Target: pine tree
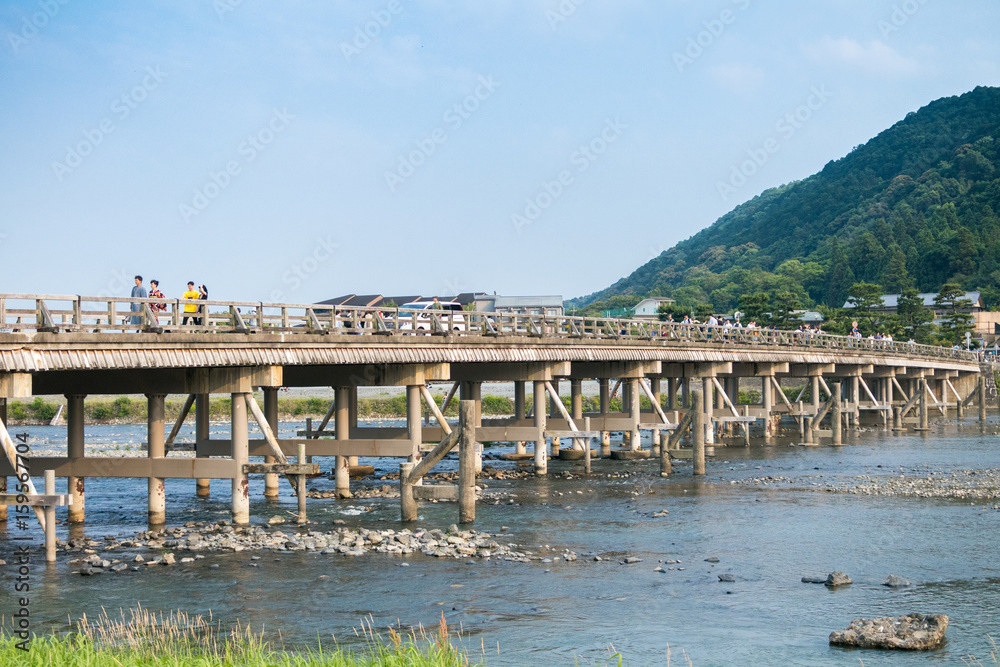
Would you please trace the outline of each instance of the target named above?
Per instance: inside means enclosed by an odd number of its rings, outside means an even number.
[[[955,344],[960,343],[967,331],[971,331],[972,327],[973,316],[969,311],[972,306],[971,300],[965,297],[965,292],[958,283],[948,283],[942,286],[938,294],[934,299],[936,309],[943,311],[943,320],[939,326],[939,330],[948,341]]]

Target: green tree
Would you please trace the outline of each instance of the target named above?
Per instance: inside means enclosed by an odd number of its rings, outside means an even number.
[[[907,270],[907,259],[906,255],[898,245],[892,244],[888,250],[889,258],[882,273],[882,284],[889,293],[899,293],[912,286],[913,281]]]
[[[833,308],[841,308],[847,299],[850,287],[855,283],[855,275],[848,260],[843,246],[836,237],[832,237],[831,244],[831,258],[824,301]]]
[[[943,338],[953,344],[961,342],[966,332],[971,331],[973,318],[972,314],[968,312],[972,306],[971,300],[967,298],[964,290],[956,283],[948,283],[943,285],[934,299],[935,309],[941,311],[944,316],[939,328]]]
[[[919,327],[932,321],[933,317],[929,309],[925,307],[922,299],[915,288],[906,289],[897,299],[897,313],[903,333],[906,337],[916,339]]]
[[[800,303],[798,295],[790,291],[782,291],[775,294],[773,317],[774,322],[779,329],[788,329],[793,328],[793,324],[795,317],[792,313],[800,308]]]
[[[877,311],[885,307],[882,298],[882,287],[877,284],[860,282],[852,285],[849,291],[848,303],[852,306],[855,319],[863,319],[871,323],[875,323]]]
[[[743,319],[748,321],[755,320],[763,324],[764,315],[770,308],[770,299],[766,291],[758,291],[753,293],[743,294],[738,299],[739,310],[743,313]]]

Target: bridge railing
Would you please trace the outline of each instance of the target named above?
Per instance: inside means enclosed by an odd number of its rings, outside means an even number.
[[[166,332],[198,334],[242,333],[275,334],[320,334],[338,336],[467,336],[588,339],[645,340],[669,345],[790,347],[879,352],[883,354],[977,361],[978,352],[904,342],[806,332],[642,320],[567,316],[547,316],[489,312],[328,306],[320,304],[290,304],[280,303],[58,295],[0,294],[0,331],[21,332],[161,333]]]

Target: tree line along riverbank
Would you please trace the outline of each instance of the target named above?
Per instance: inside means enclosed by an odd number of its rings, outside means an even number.
[[[116,396],[88,397],[84,407],[86,424],[144,424],[147,420],[147,403],[143,396]],[[9,400],[7,407],[7,423],[13,426],[48,425],[65,405],[65,399],[38,396],[29,401]],[[278,397],[279,417],[283,420],[321,419],[327,412],[331,403],[330,398],[308,397]],[[365,419],[406,418],[406,394],[400,394],[395,396],[358,398],[358,418]],[[514,401],[507,396],[483,395],[482,400],[482,415],[492,417],[510,416],[514,414]],[[210,399],[209,407],[211,420],[226,420],[230,418],[231,398],[227,396],[215,396]],[[165,402],[165,416],[167,420],[176,420],[187,398],[181,395],[169,396]],[[740,389],[739,404],[752,404],[760,402],[760,391]],[[598,396],[583,396],[583,411],[597,412],[600,405]],[[803,387],[783,387],[786,396],[792,401],[796,400]],[[450,417],[458,417],[458,400],[453,400],[444,414]],[[622,410],[621,397],[613,397],[610,402],[610,411],[615,412]],[[650,400],[644,394],[640,399],[641,408],[648,411],[652,408]],[[433,396],[440,409],[446,396],[439,393]],[[811,401],[810,389],[807,385],[801,400]],[[526,411],[532,408],[533,396],[526,396]],[[560,396],[568,410],[571,406],[569,396]],[[661,405],[666,408],[666,393],[661,396]]]

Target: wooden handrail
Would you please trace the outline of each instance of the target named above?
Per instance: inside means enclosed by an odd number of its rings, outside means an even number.
[[[397,333],[412,335],[436,334],[530,338],[585,338],[651,341],[665,345],[799,347],[861,352],[872,351],[903,357],[925,357],[979,361],[979,352],[902,342],[865,339],[823,333],[736,327],[712,326],[705,324],[572,316],[546,316],[491,312],[438,310],[415,311],[407,309],[219,300],[110,297],[79,295],[0,294],[0,329],[15,331],[45,331],[57,327],[61,332],[134,331],[128,320],[135,313],[119,304],[143,304],[140,314],[152,303],[167,307],[156,313],[157,329],[189,332],[232,333],[277,331],[296,334],[367,335]],[[202,324],[180,325],[181,317],[198,317]],[[427,329],[417,328],[418,314],[427,315]],[[184,312],[190,306],[197,306],[196,312]],[[104,304],[97,309],[90,304]]]

